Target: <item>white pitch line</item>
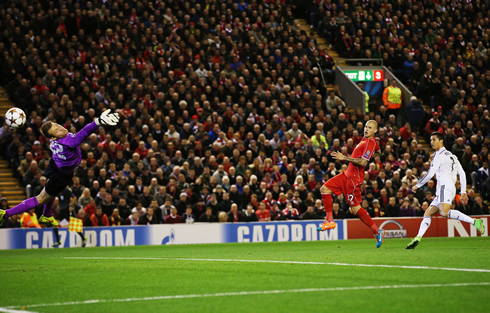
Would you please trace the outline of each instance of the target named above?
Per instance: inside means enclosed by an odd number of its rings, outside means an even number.
[[[253,260],[231,259],[211,259],[189,258],[153,258],[111,257],[61,257],[65,259],[84,259],[107,260],[167,260],[200,261],[223,262],[236,262],[259,263],[272,263],[295,264],[318,265],[348,266],[355,267],[368,267],[391,268],[416,269],[429,270],[459,271],[466,272],[479,272],[490,273],[490,269],[455,268],[439,267],[417,266],[394,265],[372,264],[362,264],[340,263],[315,262],[299,261],[289,261],[267,260]]]
[[[0,312],[11,313],[37,313],[37,312],[22,310],[17,310],[6,308],[0,307]]]
[[[276,294],[314,292],[339,291],[365,290],[388,289],[421,288],[454,287],[483,286],[489,286],[490,282],[482,282],[478,283],[463,283],[441,284],[429,284],[407,285],[394,285],[372,286],[339,287],[323,288],[311,288],[301,289],[279,290],[249,291],[205,294],[194,294],[174,295],[150,297],[131,298],[119,299],[97,299],[91,300],[53,303],[35,304],[26,305],[22,306],[27,308],[55,306],[80,305],[85,304],[112,303],[142,301],[165,300],[177,299],[196,298],[222,297],[227,296],[265,295],[270,294]],[[20,306],[11,306],[7,308],[19,308]],[[26,311],[11,311],[14,312],[28,312]]]

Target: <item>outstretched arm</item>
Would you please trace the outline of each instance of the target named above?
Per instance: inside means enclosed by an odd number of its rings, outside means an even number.
[[[100,117],[96,119],[91,123],[87,125],[81,130],[75,134],[68,133],[66,137],[62,139],[61,143],[73,148],[78,146],[92,133],[100,126],[105,125],[112,126],[116,126],[120,116],[116,113],[111,113],[109,108],[102,113]]]
[[[79,146],[86,138],[98,128],[98,126],[95,121],[87,125],[81,130],[75,134],[70,133],[64,138],[57,141],[61,143],[72,148]]]

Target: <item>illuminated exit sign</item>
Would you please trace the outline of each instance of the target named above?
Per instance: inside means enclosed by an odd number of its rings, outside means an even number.
[[[363,71],[362,70],[358,71],[344,71],[347,77],[354,81],[383,81],[384,77],[384,75],[383,70],[367,70]]]

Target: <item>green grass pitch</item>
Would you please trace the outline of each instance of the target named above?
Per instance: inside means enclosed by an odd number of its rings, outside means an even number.
[[[415,250],[404,250],[410,239],[387,239],[379,250],[375,248],[375,240],[231,244],[120,247],[114,248],[88,248],[0,251],[2,274],[0,286],[0,312],[23,310],[33,312],[292,312],[489,312],[490,288],[490,237],[472,238],[425,238]],[[402,266],[428,266],[434,269],[390,267],[366,267],[315,263],[380,264]],[[483,269],[487,271],[443,270],[439,268],[468,269]],[[228,261],[230,260],[263,260],[261,262]],[[470,286],[454,286],[462,283],[470,283]],[[92,303],[79,303],[88,300],[97,300]],[[401,288],[380,287],[397,285]],[[223,261],[213,261],[204,259],[223,259]]]

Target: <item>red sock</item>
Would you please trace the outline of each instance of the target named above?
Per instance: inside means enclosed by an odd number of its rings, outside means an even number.
[[[366,210],[362,208],[361,208],[357,211],[356,215],[363,223],[370,227],[375,235],[377,235],[379,234],[379,230],[377,226],[375,224]]]
[[[323,205],[325,209],[326,213],[326,219],[327,221],[332,222],[333,220],[333,206],[332,195],[330,194],[321,194]]]

